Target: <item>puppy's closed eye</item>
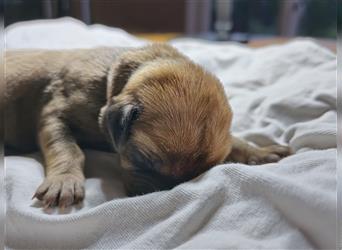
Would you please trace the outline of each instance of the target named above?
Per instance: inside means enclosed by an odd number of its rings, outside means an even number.
[[[137,120],[142,110],[141,105],[134,103],[130,103],[122,105],[118,104],[115,104],[107,109],[106,114],[105,112],[106,126],[107,130],[112,140],[113,146],[118,153],[126,143],[129,137],[132,125],[134,121]]]

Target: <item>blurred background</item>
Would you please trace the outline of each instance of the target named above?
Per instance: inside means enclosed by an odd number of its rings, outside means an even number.
[[[48,19],[69,16],[76,18],[87,24],[93,24],[97,23],[121,28],[138,36],[157,41],[166,41],[173,38],[186,36],[223,41],[231,40],[258,46],[272,43],[285,41],[292,37],[308,36],[317,38],[326,46],[336,50],[337,24],[337,0],[5,0],[5,27],[19,21],[39,19]]]

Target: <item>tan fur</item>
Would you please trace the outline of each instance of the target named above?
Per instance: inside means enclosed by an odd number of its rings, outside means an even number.
[[[34,195],[48,206],[54,205],[67,206],[84,199],[83,176],[84,155],[81,148],[88,147],[109,151],[114,146],[121,159],[121,165],[125,170],[124,179],[127,190],[131,195],[153,191],[157,189],[170,188],[178,183],[191,179],[227,159],[247,163],[256,163],[276,161],[289,153],[288,147],[276,146],[265,148],[255,148],[229,134],[232,112],[222,87],[218,79],[168,45],[155,44],[137,49],[124,49],[102,48],[86,50],[44,51],[18,51],[6,53],[6,87],[5,101],[1,103],[0,111],[5,111],[5,141],[7,148],[22,152],[34,150],[39,146],[44,155],[47,177]]]
[[[196,175],[216,164],[223,162],[230,151],[231,141],[229,132],[232,114],[223,90],[216,78],[198,66],[185,60],[158,59],[146,65],[131,78],[123,92],[128,94],[135,93],[144,105],[144,111],[141,117],[141,122],[137,122],[132,138],[139,147],[148,150],[164,159],[168,165],[162,166],[162,172],[167,175],[182,176],[186,172]]]

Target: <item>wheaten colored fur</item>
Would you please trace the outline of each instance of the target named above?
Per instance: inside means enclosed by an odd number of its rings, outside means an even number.
[[[232,112],[219,80],[168,45],[155,44],[138,49],[122,49],[102,48],[85,50],[43,51],[16,51],[6,53],[6,94],[0,111],[5,111],[5,142],[8,149],[21,152],[26,152],[40,148],[44,155],[46,168],[46,178],[34,196],[43,201],[46,206],[58,205],[67,206],[82,200],[84,196],[83,184],[84,180],[83,170],[84,156],[81,148],[88,147],[104,150],[114,150],[120,155],[121,165],[124,170],[124,182],[129,194],[134,195],[171,187],[183,181],[189,180],[214,166],[227,160],[249,163],[275,162],[289,153],[289,148],[277,145],[265,148],[256,148],[232,136],[229,132],[232,118]]]

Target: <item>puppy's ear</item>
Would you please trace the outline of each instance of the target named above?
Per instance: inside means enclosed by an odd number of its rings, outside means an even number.
[[[132,58],[125,58],[129,56],[125,55],[116,62],[111,66],[111,69],[108,75],[107,84],[107,100],[110,100],[113,96],[117,96],[122,90],[126,84],[128,80],[133,73],[141,64],[142,63],[135,60],[134,59],[132,55]]]
[[[133,124],[138,118],[142,110],[142,105],[134,103],[129,103],[124,105],[116,104],[107,109],[105,117],[106,122],[106,126],[108,133],[111,138],[114,148],[118,153],[126,143],[129,137],[131,132],[131,128]]]
[[[125,86],[132,74],[142,65],[147,62],[160,58],[184,57],[177,50],[166,44],[153,44],[144,47],[135,49],[131,49],[127,51],[122,53],[111,67],[108,75],[107,84],[107,101],[111,99],[113,96],[117,96],[122,90]]]

